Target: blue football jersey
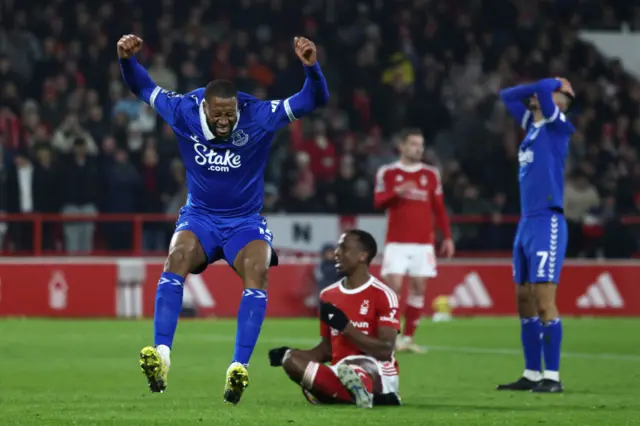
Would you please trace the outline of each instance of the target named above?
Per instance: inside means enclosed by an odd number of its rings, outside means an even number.
[[[550,117],[539,122],[532,122],[532,114],[528,110],[523,116],[521,122],[523,128],[527,133],[519,148],[518,156],[519,164],[519,177],[521,214],[525,216],[547,211],[553,208],[563,209],[564,189],[565,161],[567,156],[570,139],[575,130],[574,126],[568,121],[566,116],[556,107],[555,111]]]
[[[156,87],[151,94],[149,103],[167,123],[171,125],[178,139],[180,153],[186,168],[188,193],[187,205],[223,217],[233,217],[246,216],[259,213],[263,207],[264,187],[264,173],[275,132],[296,119],[289,104],[289,99],[283,100],[261,101],[245,93],[238,93],[238,119],[228,140],[218,140],[208,127],[203,106],[204,87],[183,95]]]

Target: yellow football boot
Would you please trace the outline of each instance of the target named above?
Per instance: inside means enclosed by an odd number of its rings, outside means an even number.
[[[166,389],[168,382],[168,367],[159,354],[156,348],[149,346],[143,348],[140,353],[140,357],[139,364],[148,381],[148,385],[151,392],[158,393],[162,393]]]
[[[244,391],[247,387],[249,383],[249,377],[247,368],[239,362],[233,362],[229,367],[227,371],[227,375],[224,393],[224,401],[227,403],[233,404],[234,406],[238,404]]]

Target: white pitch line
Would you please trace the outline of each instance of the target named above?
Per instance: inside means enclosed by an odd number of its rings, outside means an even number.
[[[517,349],[505,348],[457,347],[459,346],[426,346],[425,349],[436,352],[456,353],[463,354],[477,354],[522,356],[522,351]],[[597,359],[604,360],[635,361],[640,361],[640,355],[600,353],[563,352],[561,357],[566,358]],[[259,337],[259,343],[279,344],[283,345],[287,344],[314,345],[318,343],[319,339],[301,338],[281,338]],[[217,335],[203,335],[196,338],[212,341],[221,342],[231,342],[235,341],[235,336]],[[191,339],[195,336],[191,334],[186,336]]]

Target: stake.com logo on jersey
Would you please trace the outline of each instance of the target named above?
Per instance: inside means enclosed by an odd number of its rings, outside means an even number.
[[[198,165],[207,167],[209,171],[220,172],[228,172],[232,170],[241,167],[241,157],[239,154],[235,154],[229,150],[224,150],[224,152],[218,152],[200,143],[195,143],[193,147],[196,154],[195,160]]]

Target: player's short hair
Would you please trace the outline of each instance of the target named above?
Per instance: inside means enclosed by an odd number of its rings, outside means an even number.
[[[375,238],[369,233],[363,230],[359,229],[354,229],[347,231],[347,235],[348,234],[356,236],[359,240],[362,247],[368,254],[367,260],[367,264],[370,264],[372,260],[376,257],[377,253],[377,244]]]
[[[232,98],[237,96],[237,89],[234,83],[228,80],[221,79],[210,81],[205,88],[205,92],[204,96],[206,101],[214,97],[225,98]]]
[[[403,143],[407,141],[410,136],[423,136],[423,132],[418,128],[406,128],[401,131],[399,137],[400,142]]]

